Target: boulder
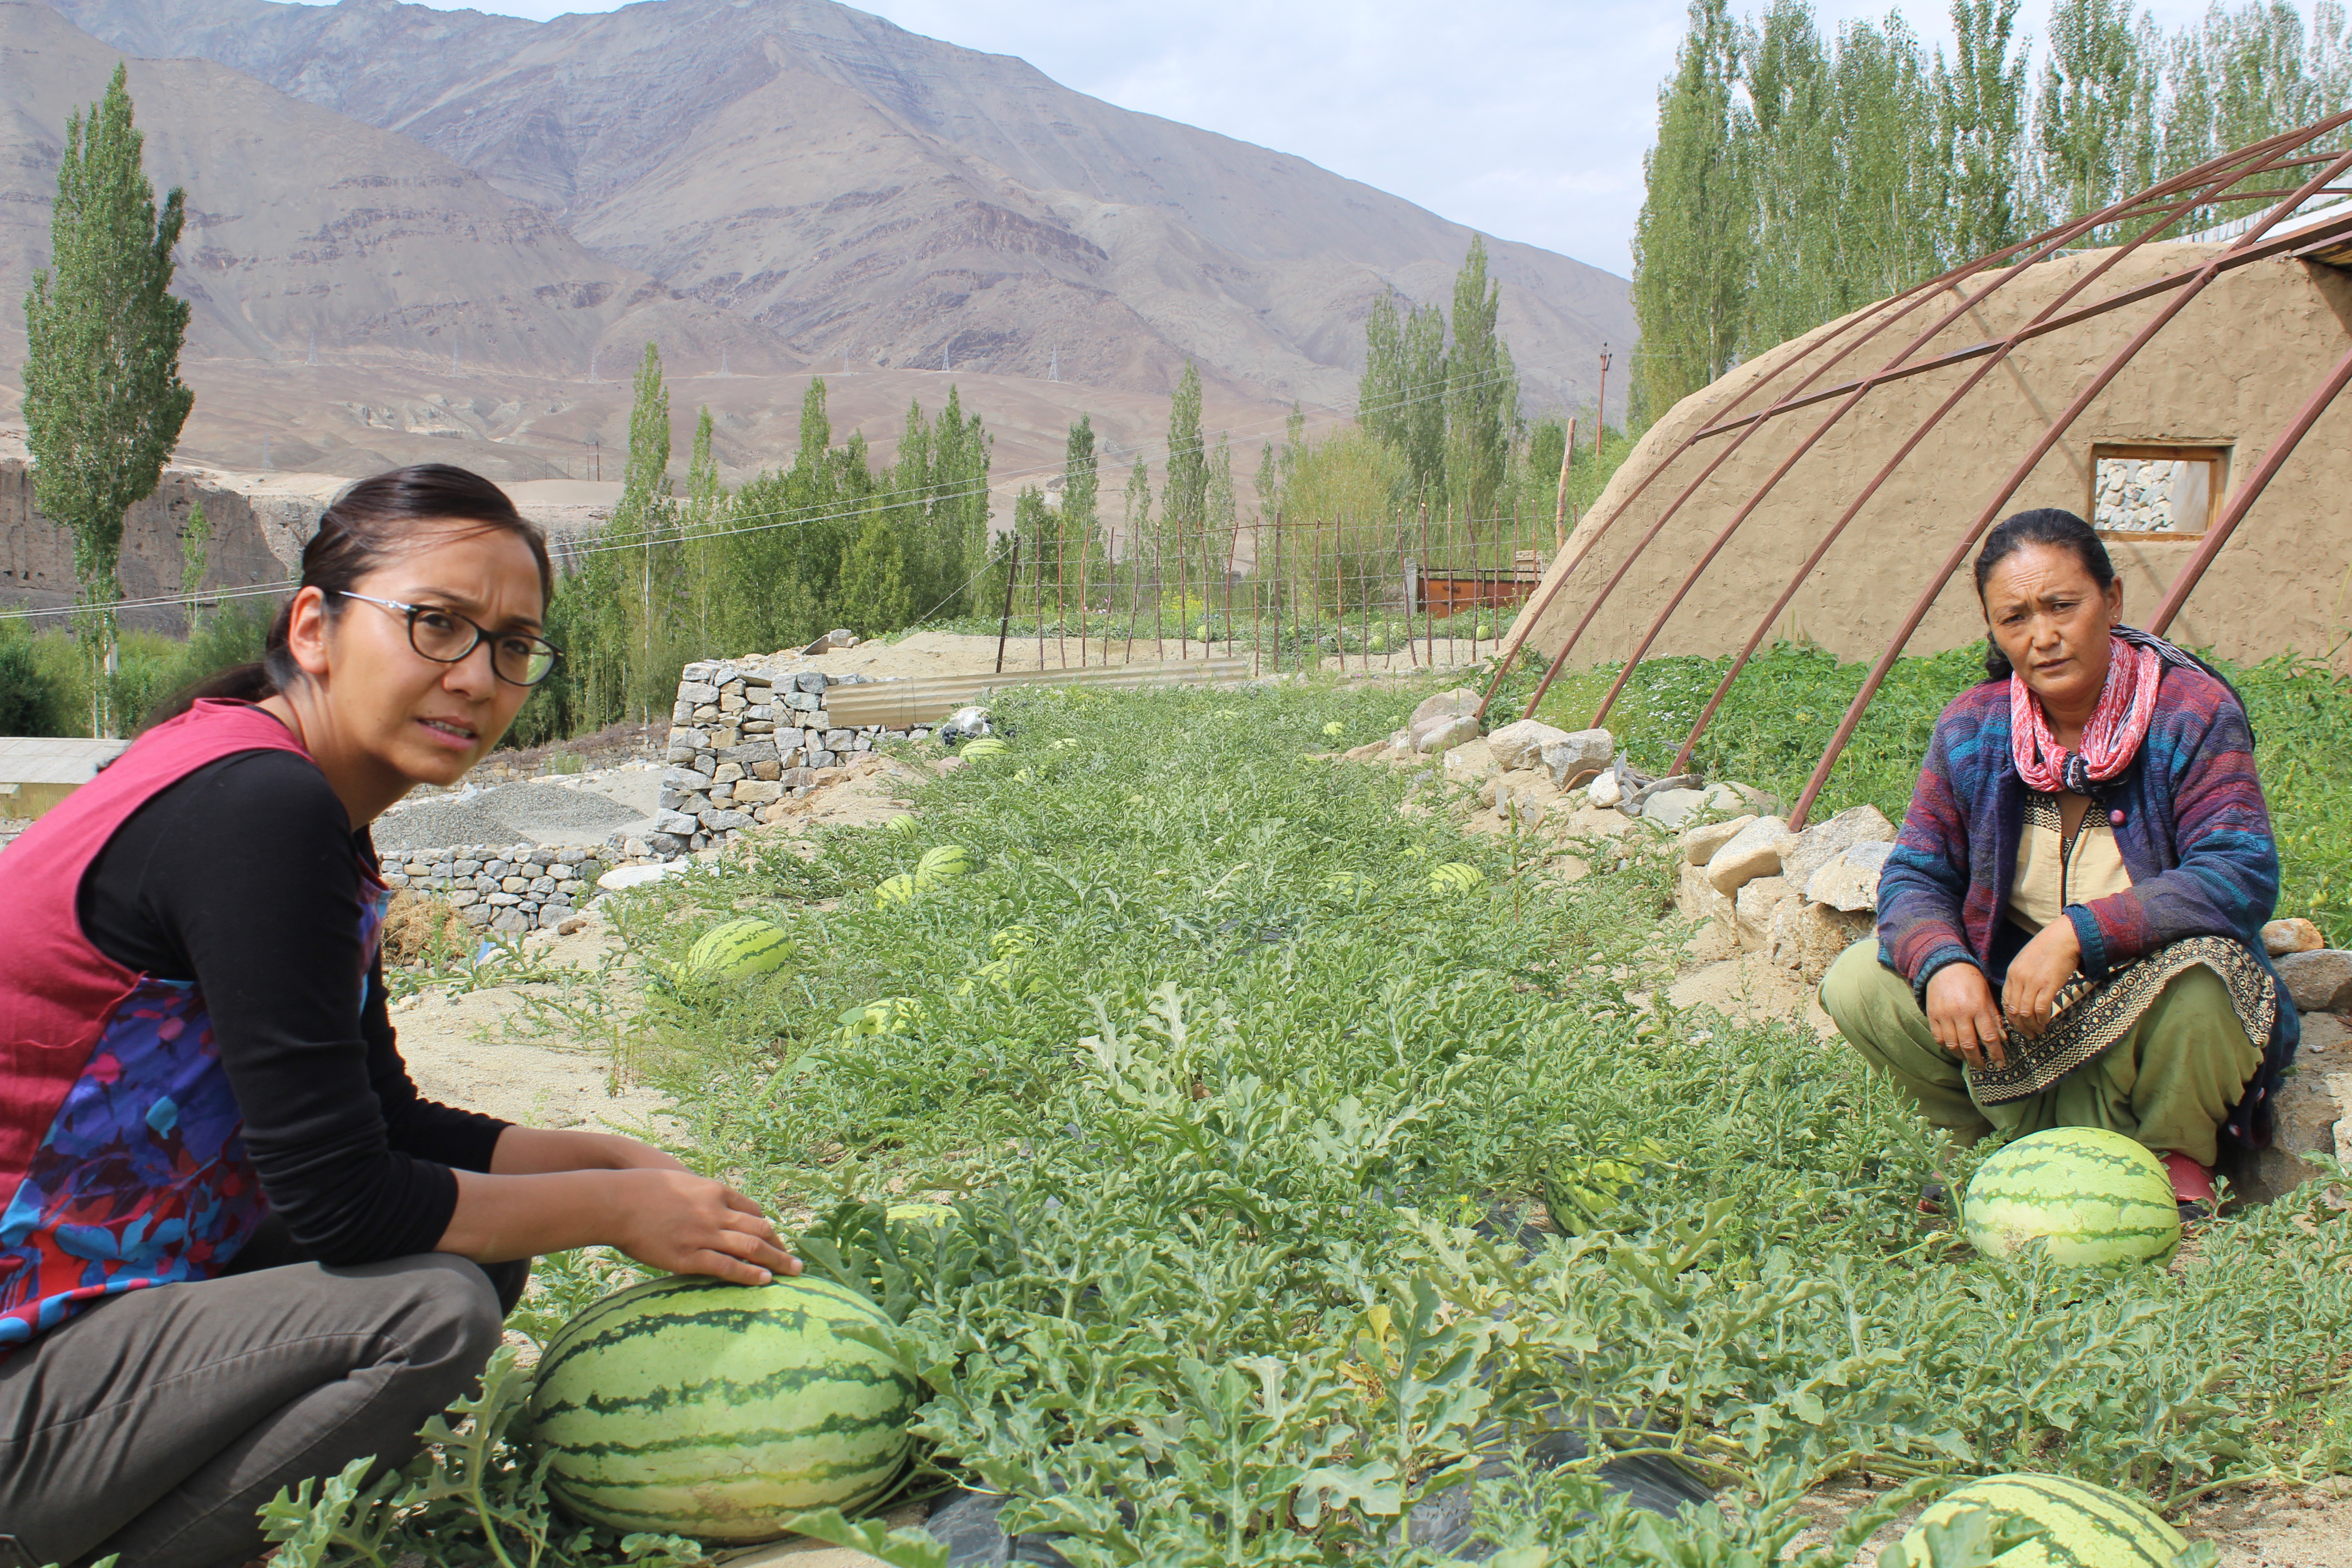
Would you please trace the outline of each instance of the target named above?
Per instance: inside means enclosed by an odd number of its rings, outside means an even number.
[[[1706,793],[1696,788],[1669,788],[1649,795],[1641,804],[1640,817],[1667,830],[1678,828],[1702,810],[1706,803]]]
[[[1718,891],[1706,880],[1701,867],[1685,862],[1680,869],[1675,896],[1675,910],[1695,924],[1685,956],[1691,963],[1714,963],[1737,956],[1739,948],[1734,900]]]
[[[1607,729],[1591,729],[1562,734],[1541,748],[1540,762],[1550,773],[1556,786],[1568,789],[1608,769],[1615,754],[1613,737]]]
[[[1847,913],[1875,912],[1880,876],[1894,846],[1881,840],[1852,846],[1812,875],[1803,889],[1808,900]]]
[[[1744,950],[1769,952],[1772,940],[1774,917],[1780,906],[1800,897],[1785,878],[1764,875],[1744,883],[1733,897],[1739,943]]]
[[[1443,765],[1446,775],[1458,781],[1489,777],[1495,771],[1495,759],[1486,738],[1474,735],[1445,752]]]
[[[1693,867],[1705,867],[1715,854],[1757,819],[1751,815],[1701,826],[1685,831],[1678,841],[1686,862]]]
[[[2238,1176],[2244,1193],[2259,1202],[2275,1198],[2319,1173],[2303,1156],[2315,1153],[2352,1163],[2352,1049],[2346,1047],[2350,1031],[2344,1021],[2332,1015],[2318,1014],[2304,1019],[2304,1037],[2294,1069],[2283,1079],[2273,1100],[2273,1139],[2271,1146],[2258,1152]]]
[[[1537,720],[1520,720],[1494,730],[1486,739],[1496,763],[1507,771],[1543,765],[1545,748],[1568,739],[1568,732]]]
[[[1776,967],[1794,972],[1806,984],[1818,984],[1843,952],[1873,931],[1874,922],[1872,915],[1844,911],[1793,896],[1774,906],[1769,950],[1769,958]]]
[[[1778,816],[1756,817],[1726,842],[1709,858],[1705,869],[1708,879],[1720,893],[1734,895],[1753,879],[1776,876],[1782,871],[1782,847],[1788,839],[1787,824]]]
[[[1475,717],[1466,714],[1449,718],[1441,717],[1415,724],[1412,728],[1414,751],[1423,754],[1443,753],[1480,736],[1479,722]]]
[[[1567,838],[1599,837],[1621,842],[1637,830],[1634,821],[1613,810],[1598,806],[1585,805],[1569,814],[1561,822],[1559,831],[1559,837]]]
[[[2271,921],[2262,928],[2262,937],[2268,954],[2275,958],[2300,952],[2316,951],[2326,946],[2324,936],[2315,923],[2305,919],[2291,918]]]
[[[1622,797],[1622,791],[1613,773],[1603,772],[1591,783],[1588,788],[1588,798],[1595,807],[1608,808],[1615,806]]]
[[[1382,739],[1351,748],[1341,753],[1343,759],[1356,761],[1375,761],[1384,759],[1390,752],[1391,746],[1391,739]]]
[[[1474,688],[1460,688],[1428,698],[1416,706],[1407,722],[1406,729],[1412,729],[1431,719],[1441,717],[1450,718],[1475,714],[1483,695]]]
[[[2304,1011],[2342,1012],[2352,1008],[2352,951],[2324,949],[2291,953],[2275,961],[2275,965],[2297,1008]]]
[[[1841,812],[1827,821],[1815,824],[1795,837],[1795,843],[1782,853],[1783,870],[1800,887],[1809,883],[1813,874],[1853,845],[1867,842],[1892,842],[1896,837],[1895,827],[1875,807],[1864,805]]]

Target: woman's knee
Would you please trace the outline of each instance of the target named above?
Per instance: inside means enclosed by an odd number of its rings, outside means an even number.
[[[1850,945],[1832,964],[1821,983],[1819,994],[1822,1006],[1850,1042],[1857,1039],[1871,1005],[1872,993],[1879,987],[1885,972],[1877,961],[1877,942],[1874,935]]]
[[[428,1381],[452,1381],[459,1391],[477,1375],[501,1342],[506,1310],[498,1287],[485,1267],[451,1254],[435,1253],[399,1258],[353,1272],[377,1273],[394,1295],[383,1328],[411,1373]]]

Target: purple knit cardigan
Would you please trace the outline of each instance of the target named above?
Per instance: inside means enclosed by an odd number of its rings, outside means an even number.
[[[2123,814],[2114,834],[2134,886],[2113,896],[2066,910],[2082,943],[2081,971],[2095,981],[2181,938],[2222,935],[2242,942],[2275,977],[2259,932],[2275,909],[2280,866],[2244,713],[2229,687],[2201,671],[2166,665],[2148,735],[2126,773],[2104,784],[2097,809]],[[1878,896],[1879,961],[1910,982],[1922,1003],[1931,975],[1952,963],[1974,963],[1997,983],[1993,947],[2014,874],[2027,792],[2011,762],[2008,682],[1991,679],[1959,695],[1941,714]],[[2270,1098],[2299,1044],[2299,1019],[2283,983],[2263,1065],[2221,1129],[2226,1137],[2257,1150],[2270,1142]]]

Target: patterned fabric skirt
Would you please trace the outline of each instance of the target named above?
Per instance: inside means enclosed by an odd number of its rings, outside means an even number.
[[[2277,1013],[2276,982],[2246,946],[2226,937],[2201,936],[2176,942],[2095,983],[2077,973],[2056,994],[2052,1025],[2038,1039],[2024,1036],[2011,1024],[2007,1030],[2005,1067],[1965,1069],[1972,1096],[1980,1104],[1997,1104],[2034,1096],[2124,1038],[2173,978],[2200,963],[2211,968],[2226,984],[2237,1016],[2257,1048],[2267,1047]]]

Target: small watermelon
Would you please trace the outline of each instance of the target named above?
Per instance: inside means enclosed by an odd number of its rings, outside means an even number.
[[[724,923],[703,935],[691,948],[688,966],[692,973],[706,978],[741,979],[779,970],[793,956],[793,945],[787,932],[771,921],[747,917]]]
[[[1038,939],[1034,931],[1025,926],[1013,926],[993,932],[990,939],[991,956],[1000,959],[1012,957],[1033,951],[1036,946]]]
[[[1469,894],[1484,884],[1486,879],[1479,869],[1467,864],[1455,862],[1441,865],[1430,873],[1428,883],[1438,893],[1458,896]]]
[[[1328,738],[1337,739],[1345,732],[1345,725],[1339,721],[1334,721],[1326,723],[1322,728],[1321,733]]]
[[[959,754],[969,760],[977,760],[1004,755],[1009,750],[1007,743],[996,736],[983,736],[965,743],[960,750]]]
[[[830,1506],[850,1511],[884,1492],[905,1465],[918,1387],[887,1355],[843,1331],[889,1328],[890,1319],[864,1296],[835,1282],[800,1276],[750,1289],[691,1275],[645,1281],[592,1304],[555,1335],[540,1364],[526,1415],[530,1441],[547,1460],[547,1489],[571,1514],[617,1531],[673,1532],[712,1542],[746,1543],[778,1538],[794,1513]]]
[[[904,1034],[921,1023],[926,1012],[917,998],[900,996],[886,998],[845,1010],[837,1016],[844,1036],[850,1038],[871,1036]]]
[[[2180,1240],[2181,1227],[2169,1179],[2157,1158],[2135,1141],[2107,1130],[2071,1126],[2037,1132],[1998,1150],[1974,1174],[1964,1195],[1964,1232],[1969,1243],[1990,1256],[2008,1256],[2036,1238],[2043,1241],[2052,1259],[2066,1265],[2090,1266],[2168,1258]]]
[[[1925,1531],[1972,1505],[2042,1525],[2047,1534],[2008,1550],[1994,1560],[2003,1568],[2168,1568],[2189,1543],[2145,1504],[2117,1492],[2075,1479],[2052,1475],[2019,1473],[1972,1481],[1929,1507],[1900,1543],[1915,1568],[1925,1568],[1930,1560],[1926,1548]]]
[[[914,874],[919,887],[940,879],[968,875],[974,869],[973,858],[968,849],[957,845],[942,845],[925,851],[920,858]]]
[[[889,1205],[886,1211],[886,1219],[891,1223],[933,1225],[954,1219],[956,1212],[951,1205],[935,1202],[914,1201]]]
[[[904,837],[910,837],[918,831],[919,825],[914,816],[909,813],[887,818],[884,825],[887,831]]]
[[[885,879],[874,891],[877,903],[886,906],[908,903],[912,901],[918,890],[918,884],[915,878],[908,874],[900,873]]]

